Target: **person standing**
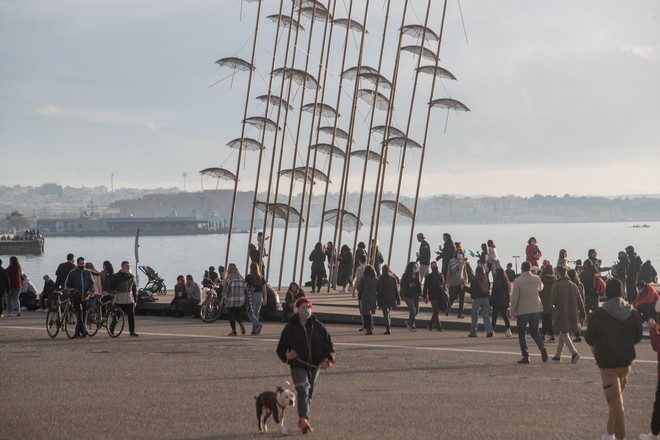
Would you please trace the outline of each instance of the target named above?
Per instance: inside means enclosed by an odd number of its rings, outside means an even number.
[[[224,283],[221,295],[221,303],[227,307],[231,329],[229,336],[237,336],[236,323],[238,322],[242,335],[246,334],[242,316],[246,293],[247,285],[244,279],[240,274],[235,263],[230,263],[227,268],[227,277]]]
[[[429,331],[443,331],[439,317],[441,313],[447,309],[448,305],[448,299],[445,290],[445,281],[443,276],[440,272],[436,261],[432,261],[430,265],[431,271],[424,279],[423,294],[425,302],[426,304],[430,301],[432,308],[432,316],[428,326]]]
[[[510,337],[512,336],[508,314],[510,303],[511,283],[504,271],[501,267],[498,267],[495,272],[494,280],[492,284],[492,291],[490,299],[490,304],[492,307],[492,324],[493,330],[496,328],[497,318],[500,314],[505,324],[506,333],[506,337]]]
[[[367,256],[366,246],[364,242],[359,242],[355,251],[354,256],[354,272],[360,264],[360,256],[363,255],[368,259]],[[354,286],[357,282],[354,278],[353,282]]]
[[[358,298],[365,332],[368,336],[373,334],[373,317],[377,304],[377,286],[378,282],[375,270],[372,266],[368,265],[365,268],[359,284],[357,287],[359,294]]]
[[[267,304],[267,294],[266,283],[259,269],[259,265],[254,263],[250,264],[250,272],[246,280],[250,301],[250,319],[253,325],[251,335],[259,335],[263,327],[263,326],[260,322],[259,317],[262,306]]]
[[[277,354],[281,361],[289,364],[292,378],[297,394],[298,428],[305,434],[313,431],[310,422],[310,408],[320,370],[325,370],[334,364],[334,350],[331,338],[324,325],[312,315],[312,302],[306,298],[301,298],[296,301],[293,314],[282,331],[276,350]]]
[[[0,318],[4,317],[3,312],[3,305],[5,295],[7,294],[10,286],[9,278],[7,274],[6,269],[2,267],[2,260],[0,260]]]
[[[82,256],[76,260],[76,268],[69,272],[63,286],[69,289],[73,289],[73,293],[71,296],[71,303],[77,316],[77,322],[76,335],[83,338],[87,336],[83,321],[83,304],[84,300],[87,296],[95,291],[95,286],[92,274],[86,267],[85,260]]]
[[[333,290],[336,289],[335,271],[336,267],[336,252],[332,241],[328,241],[324,251],[326,255],[326,259],[328,268],[328,284]]]
[[[569,265],[567,250],[562,248],[559,252],[557,263],[556,267],[563,266],[567,268],[568,268],[568,263]]]
[[[651,318],[648,321],[652,349],[657,353],[657,359],[658,363],[657,370],[657,377],[658,375],[655,398],[651,421],[651,432],[647,434],[640,434],[639,440],[657,440],[660,434],[660,323],[657,323],[655,319]]]
[[[378,242],[375,238],[371,242],[370,252],[371,258],[373,262],[373,267],[378,278],[380,275],[380,270],[381,266],[384,262],[384,257],[379,249]]]
[[[346,287],[349,286],[349,292],[352,291],[353,257],[350,248],[346,245],[342,245],[339,258],[338,277],[337,284],[343,287],[340,293],[346,293]]]
[[[465,295],[464,288],[468,281],[466,263],[464,259],[464,255],[462,251],[457,251],[454,257],[449,264],[447,272],[447,281],[449,285],[449,305],[445,313],[448,317],[455,300],[459,299],[459,306],[457,318],[461,319],[464,318],[462,314],[464,305]]]
[[[381,309],[385,322],[386,330],[383,334],[387,335],[391,335],[391,318],[390,313],[392,309],[401,303],[401,300],[399,295],[398,282],[396,278],[392,273],[388,265],[383,265],[382,269],[383,273],[378,280],[377,289],[377,306]]]
[[[588,313],[586,306],[584,285],[582,283],[579,278],[578,271],[575,269],[568,269],[567,274],[568,278],[577,286],[581,300],[585,306],[585,313]],[[574,338],[572,342],[582,342],[582,338],[580,332],[574,332]]]
[[[431,253],[430,246],[425,239],[424,234],[420,232],[417,235],[417,239],[420,244],[418,252],[416,261],[419,265],[419,269],[421,278],[425,279],[428,273],[430,267],[431,261]]]
[[[56,288],[63,288],[67,277],[70,271],[76,268],[76,264],[74,264],[74,258],[75,258],[73,253],[68,253],[66,259],[66,261],[60,264],[55,272],[56,278],[55,285],[56,283]]]
[[[626,283],[626,291],[628,302],[632,302],[636,298],[637,294],[636,284],[638,279],[638,275],[640,270],[643,263],[641,259],[637,254],[633,246],[630,245],[625,248],[625,251],[628,256],[629,263],[628,272]]]
[[[481,312],[484,328],[488,338],[493,337],[493,330],[491,324],[489,313],[490,312],[489,303],[490,284],[485,266],[479,265],[476,270],[474,278],[471,279],[470,286],[466,289],[471,295],[472,300],[471,319],[471,325],[469,337],[477,337],[478,319],[479,312]]]
[[[134,309],[137,296],[137,289],[134,276],[131,272],[130,263],[127,261],[122,261],[120,271],[113,276],[111,283],[111,290],[115,292],[115,303],[124,313],[128,318],[130,336],[135,337],[139,336],[135,330],[135,320]]]
[[[20,293],[22,288],[23,272],[20,264],[16,256],[10,256],[10,262],[6,270],[8,278],[9,284],[7,304],[8,316],[11,316],[12,310],[16,310],[16,316],[21,317],[20,302]]]
[[[449,280],[449,275],[448,273],[450,261],[454,259],[456,251],[456,247],[454,241],[449,233],[443,233],[443,245],[441,249],[437,254],[436,261],[442,259],[441,271],[447,283]]]
[[[539,261],[542,256],[542,253],[540,249],[537,244],[537,241],[535,237],[530,237],[527,243],[526,252],[526,261],[529,262],[532,267],[539,267]]]
[[[576,364],[580,357],[572,342],[570,336],[571,333],[575,334],[584,323],[586,318],[586,311],[578,287],[567,277],[567,270],[565,266],[557,266],[556,271],[558,278],[553,284],[551,294],[551,303],[554,308],[553,313],[554,329],[559,332],[559,339],[555,356],[551,359],[560,362],[564,344],[567,346],[572,356],[571,363]]]
[[[554,270],[551,264],[549,263],[543,267],[542,272],[540,276],[543,287],[539,294],[543,305],[542,320],[542,337],[544,341],[548,334],[549,338],[548,342],[556,342],[554,327],[553,329],[553,307],[551,299],[553,285],[557,278],[554,274]]]
[[[103,262],[103,268],[99,274],[101,281],[101,290],[105,295],[111,291],[111,286],[112,278],[115,273],[114,268],[110,261],[107,260]]]
[[[493,278],[493,282],[497,275],[497,269],[501,267],[497,253],[497,249],[495,244],[493,240],[489,239],[487,242],[488,250],[488,270],[492,273]]]
[[[600,371],[604,393],[609,406],[609,414],[607,424],[607,431],[601,439],[625,439],[625,427],[623,403],[623,395],[627,382],[627,378],[631,370],[631,365],[636,356],[635,345],[641,341],[642,335],[642,321],[640,316],[634,308],[622,298],[623,292],[623,284],[617,279],[612,279],[607,282],[606,291],[607,299],[600,308],[594,311],[590,318],[585,335],[585,340],[592,348],[596,362]]]
[[[523,357],[517,364],[530,364],[529,357],[528,348],[526,340],[526,330],[528,326],[531,335],[541,353],[543,363],[548,361],[548,357],[547,352],[538,330],[539,325],[540,315],[543,310],[543,305],[539,296],[539,293],[543,286],[541,279],[537,276],[531,273],[531,266],[530,262],[526,261],[521,264],[521,273],[519,277],[515,279],[512,290],[511,301],[511,314],[513,318],[517,320],[517,327],[519,343]]]
[[[314,292],[316,286],[316,292],[320,292],[322,284],[322,280],[326,277],[325,264],[326,256],[323,250],[323,244],[319,241],[315,246],[314,250],[313,250],[310,255],[308,260],[312,262],[311,267],[311,291]]]
[[[592,311],[598,309],[599,295],[595,288],[595,278],[599,276],[595,267],[590,259],[584,261],[582,270],[579,275],[579,279],[584,288],[585,302],[585,309],[588,315]]]
[[[421,278],[419,274],[419,269],[416,262],[413,261],[408,263],[400,281],[401,289],[401,296],[408,306],[409,315],[408,320],[405,321],[409,331],[416,331],[416,319],[419,309],[419,298],[422,294],[422,285]]]

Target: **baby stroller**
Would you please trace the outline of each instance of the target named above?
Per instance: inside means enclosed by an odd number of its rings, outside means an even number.
[[[150,296],[155,294],[160,295],[167,295],[167,288],[163,279],[159,277],[158,273],[153,270],[150,266],[138,266],[139,269],[148,277],[148,281],[144,287],[140,289],[140,294],[146,294]]]

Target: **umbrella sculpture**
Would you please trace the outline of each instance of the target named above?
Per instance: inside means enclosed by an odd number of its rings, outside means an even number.
[[[255,202],[255,207],[259,210],[263,212],[267,211],[272,214],[276,218],[287,220],[293,223],[297,223],[301,221],[304,221],[301,217],[298,211],[294,208],[290,206],[283,203],[270,203],[270,204],[260,201]]]
[[[258,128],[262,130],[273,132],[276,130],[281,131],[281,129],[275,122],[270,119],[266,117],[248,117],[243,122]]]
[[[261,95],[256,97],[256,99],[263,102],[267,102],[270,104],[277,106],[285,106],[289,110],[293,110],[293,107],[284,99],[275,95],[270,94],[266,95]]]
[[[276,23],[279,21],[283,26],[293,28],[298,28],[303,31],[305,31],[304,27],[300,25],[298,21],[286,15],[275,14],[267,16],[267,18]]]
[[[243,138],[237,138],[225,144],[231,148],[238,148],[236,149],[242,148],[246,150],[251,151],[263,150],[265,147],[258,141],[254,139],[245,137]]]
[[[214,62],[221,68],[226,66],[232,70],[230,88],[233,86],[233,82],[234,74],[238,71],[243,72],[253,70],[256,68],[250,63],[240,58],[234,57],[225,57],[227,58],[222,58]],[[211,87],[226,79],[226,77],[213,84]]]
[[[442,78],[452,80],[456,80],[456,77],[448,70],[438,66],[426,65],[428,66],[421,66],[417,69],[419,73],[424,73],[434,75],[438,77],[438,78]]]
[[[363,72],[358,75],[359,78],[370,82],[374,84],[374,87],[377,83],[378,86],[386,88],[386,89],[391,90],[392,86],[391,82],[386,78],[384,76],[377,73],[369,72]]]
[[[331,183],[330,178],[322,172],[314,168],[296,167],[298,168],[281,170],[279,174],[283,176],[290,177],[298,181],[315,184],[315,179],[317,179],[324,182]]]
[[[427,48],[422,46],[412,45],[401,47],[401,51],[404,51],[412,53],[430,61],[438,62],[439,61],[434,52]]]
[[[404,205],[403,203],[399,202],[397,206],[397,201],[391,200],[383,200],[382,199],[381,204],[393,210],[398,206],[398,207],[397,211],[399,214],[412,219],[413,218],[413,214],[411,210]]]
[[[302,86],[310,90],[314,90],[318,87],[318,83],[314,76],[303,70],[285,67],[274,69],[272,73],[274,76],[278,76],[282,75],[286,79],[290,80],[299,86]]]
[[[365,30],[363,26],[359,23],[354,20],[345,18],[341,18],[333,20],[333,24],[346,28],[360,32],[365,32]]]
[[[446,132],[449,114],[449,110],[462,111],[467,112],[471,110],[464,104],[459,101],[449,98],[442,98],[440,99],[433,100],[428,104],[432,107],[447,108],[447,113],[445,123],[445,132]]]
[[[204,176],[208,176],[216,178],[223,180],[233,181],[237,181],[237,178],[235,174],[223,168],[215,167],[207,168],[200,171],[200,175]]]
[[[380,162],[383,160],[382,156],[378,153],[374,151],[360,150],[355,150],[350,153],[350,156],[355,157],[362,158],[362,159],[366,158],[371,161]]]
[[[345,158],[345,152],[338,147],[331,144],[325,143],[319,143],[310,146],[309,148],[313,150],[330,155],[341,158]]]
[[[399,137],[391,137],[384,141],[383,140],[383,145],[386,145],[396,147],[406,147],[417,148],[421,149],[422,147],[420,144],[411,139],[404,136]]]
[[[420,38],[424,37],[425,41],[433,41],[435,42],[440,41],[438,35],[433,31],[427,27],[417,24],[412,24],[402,27],[402,34],[412,36],[416,38]]]
[[[345,210],[332,209],[324,212],[323,216],[323,220],[335,226],[339,220],[343,230],[350,233],[360,229],[362,222],[353,214]]]
[[[371,105],[374,105],[376,109],[381,110],[388,110],[390,102],[389,99],[382,94],[376,91],[367,89],[359,89],[358,92],[358,97],[362,99]]]
[[[342,79],[354,80],[358,75],[358,67],[354,66],[345,70],[341,75]],[[363,64],[360,68],[360,73],[369,73],[378,74],[378,70]]]
[[[321,116],[328,117],[340,117],[341,115],[331,106],[327,104],[321,103],[311,103],[302,105],[301,110],[307,112],[313,112],[316,105],[316,110]]]
[[[392,137],[405,137],[405,133],[395,127],[391,126],[389,128],[389,135]],[[382,125],[378,125],[380,126],[373,127],[371,131],[376,133],[383,134],[385,133],[386,127],[387,126]]]
[[[326,126],[322,127],[319,127],[318,130],[319,132],[332,136],[334,132],[336,138],[342,139],[347,141],[349,137],[347,132],[337,127],[337,128],[330,126]]]

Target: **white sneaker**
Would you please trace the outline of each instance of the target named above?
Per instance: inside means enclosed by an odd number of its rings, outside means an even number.
[[[647,434],[640,434],[639,436],[639,440],[657,440],[658,438],[658,436],[651,434],[653,433],[649,433]]]
[[[612,434],[613,435],[609,434],[606,433],[601,436],[601,440],[616,440],[616,437]]]
[[[508,337],[512,337],[512,333],[510,329],[507,329],[505,334],[507,338]]]

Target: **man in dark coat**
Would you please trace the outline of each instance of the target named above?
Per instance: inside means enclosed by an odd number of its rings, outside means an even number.
[[[59,265],[55,273],[56,277],[55,285],[56,289],[63,288],[68,275],[70,271],[76,268],[76,266],[74,263],[74,254],[70,253],[67,256],[67,261]]]
[[[5,294],[8,292],[10,284],[9,283],[9,278],[6,271],[2,266],[2,260],[0,260],[0,317],[2,317],[3,308],[2,304]]]

